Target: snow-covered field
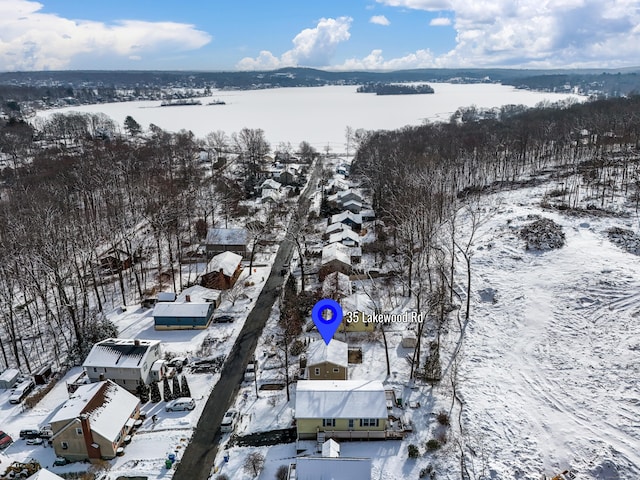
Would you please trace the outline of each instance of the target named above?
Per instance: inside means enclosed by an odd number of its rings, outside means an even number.
[[[481,108],[490,108],[508,104],[523,104],[531,107],[542,101],[554,102],[570,97],[578,99],[584,98],[575,95],[533,92],[495,84],[462,84],[432,83],[436,93],[429,95],[403,95],[377,96],[373,94],[356,93],[356,86],[335,86],[214,92],[213,97],[202,99],[202,105],[161,107],[159,101],[142,101],[81,106],[39,112],[38,116],[48,116],[55,112],[102,112],[122,126],[127,115],[131,115],[145,129],[152,123],[168,131],[190,130],[200,138],[212,131],[221,130],[229,134],[240,131],[243,127],[264,129],[267,140],[275,147],[280,142],[290,142],[295,148],[303,139],[320,151],[328,145],[335,151],[344,152],[346,126],[368,130],[392,129],[421,124],[424,120],[445,121],[460,107],[475,105]],[[222,99],[227,105],[205,105],[212,99]]]
[[[464,418],[470,439],[476,450],[485,449],[487,466],[495,472],[493,478],[539,479],[541,473],[556,474],[567,469],[575,470],[578,479],[640,479],[640,325],[640,257],[627,253],[609,241],[606,231],[611,225],[639,231],[638,217],[622,218],[566,215],[542,210],[539,206],[544,192],[542,187],[500,194],[502,207],[482,226],[473,258],[473,302],[459,369],[459,389],[465,403]],[[526,252],[516,229],[531,220],[526,217],[533,214],[550,218],[562,226],[567,239],[564,247],[546,252]],[[495,291],[494,301],[483,301],[479,293],[488,289]]]

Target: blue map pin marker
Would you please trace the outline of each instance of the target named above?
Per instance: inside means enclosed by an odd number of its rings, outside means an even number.
[[[322,299],[315,304],[312,310],[312,318],[325,343],[328,345],[343,319],[343,312],[341,306],[335,301],[331,299]]]

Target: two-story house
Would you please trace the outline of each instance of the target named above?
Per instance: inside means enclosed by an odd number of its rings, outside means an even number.
[[[151,373],[152,365],[162,357],[159,340],[126,339],[110,338],[95,344],[83,364],[83,368],[91,382],[96,382],[106,380],[111,380],[127,390],[134,392],[140,383],[149,384],[153,379]]]

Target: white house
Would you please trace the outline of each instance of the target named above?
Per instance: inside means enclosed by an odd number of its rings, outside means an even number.
[[[329,244],[336,243],[340,243],[346,246],[352,247],[356,247],[360,245],[361,240],[359,234],[355,232],[351,228],[347,229],[343,229],[331,234],[328,241]]]
[[[152,380],[151,368],[154,362],[162,357],[159,340],[126,339],[110,338],[95,344],[83,364],[83,368],[91,382],[96,382],[106,380],[111,380],[122,387],[134,393],[139,383],[149,384]],[[165,305],[173,305],[169,303]]]

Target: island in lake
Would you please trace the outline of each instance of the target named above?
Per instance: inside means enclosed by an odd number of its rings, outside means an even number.
[[[358,93],[376,93],[376,95],[398,95],[421,94],[433,94],[434,90],[429,84],[421,84],[417,85],[413,84],[399,84],[381,83],[377,82],[375,83],[368,83],[358,87],[357,90]]]

